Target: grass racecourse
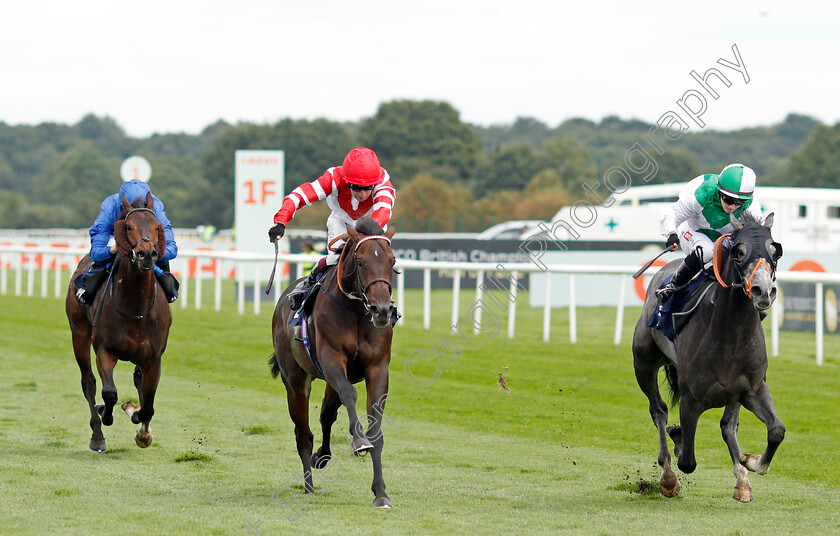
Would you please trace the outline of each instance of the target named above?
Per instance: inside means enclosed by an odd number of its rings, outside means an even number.
[[[578,308],[578,344],[568,343],[568,310],[554,310],[551,343],[541,342],[542,310],[519,306],[515,339],[506,337],[506,314],[496,337],[466,331],[469,344],[433,385],[421,387],[408,380],[403,365],[412,351],[425,350],[412,363],[417,378],[431,378],[436,366],[430,346],[449,332],[451,293],[434,292],[431,332],[422,329],[420,293],[409,291],[406,324],[395,331],[391,368],[391,395],[385,427],[384,475],[394,510],[373,509],[371,460],[336,457],[330,469],[314,476],[317,494],[305,497],[282,381],[271,379],[266,361],[271,351],[269,306],[259,315],[238,315],[229,301],[222,312],[176,308],[152,423],[154,443],[145,451],[134,444],[135,427],[122,412],[105,432],[109,451],[99,455],[88,450],[89,414],[82,393],[62,300],[0,295],[0,534],[217,534],[221,535],[344,534],[839,534],[840,528],[840,432],[836,419],[840,409],[840,337],[826,337],[826,365],[815,366],[814,334],[782,332],[780,357],[771,358],[768,381],[788,433],[766,477],[749,473],[756,501],[743,505],[730,498],[735,480],[718,425],[722,410],[711,410],[701,417],[697,439],[698,468],[691,476],[678,472],[684,488],[678,498],[666,499],[658,493],[657,436],[633,373],[630,340],[639,309],[627,310],[621,345],[613,345],[614,308]],[[761,452],[765,445],[765,426],[744,409],[739,437],[743,452]],[[120,400],[138,399],[131,380],[132,365],[121,362],[115,371]],[[317,421],[324,383],[315,383],[310,411],[317,447],[322,437]],[[343,409],[333,430],[334,445],[341,443],[348,419]],[[462,313],[472,304],[469,294],[463,293]]]

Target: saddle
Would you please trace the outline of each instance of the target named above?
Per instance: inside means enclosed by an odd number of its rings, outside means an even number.
[[[660,329],[667,339],[674,343],[676,335],[684,328],[691,316],[707,293],[716,282],[713,274],[704,271],[675,293],[670,301],[663,305],[658,305],[648,322],[646,326]],[[671,281],[672,276],[667,276],[660,286],[662,288]]]

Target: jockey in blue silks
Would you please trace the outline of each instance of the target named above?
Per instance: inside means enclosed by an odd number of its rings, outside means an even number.
[[[93,303],[97,291],[107,273],[106,269],[113,262],[117,249],[113,236],[114,223],[123,216],[122,198],[124,194],[129,203],[138,197],[145,198],[150,189],[147,183],[137,178],[124,182],[118,193],[109,196],[102,202],[100,213],[89,230],[91,238],[91,247],[90,256],[93,263],[76,279],[77,297],[82,304],[89,305]],[[169,261],[177,256],[177,246],[170,221],[166,215],[163,202],[152,194],[154,205],[154,215],[164,229],[166,244],[164,256],[156,262],[155,273],[170,303],[177,299],[179,284],[169,270]]]

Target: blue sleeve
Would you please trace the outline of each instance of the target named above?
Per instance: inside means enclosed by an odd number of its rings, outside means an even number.
[[[112,195],[105,199],[101,205],[100,213],[91,227],[89,231],[91,238],[91,248],[90,255],[92,260],[99,262],[106,260],[112,256],[108,243],[112,235],[115,221],[115,204],[117,201],[117,195]]]
[[[165,234],[166,244],[166,249],[164,257],[160,260],[167,261],[174,259],[177,255],[178,249],[174,237],[174,235],[170,221],[166,215],[164,205],[153,193],[155,218],[163,225]]]

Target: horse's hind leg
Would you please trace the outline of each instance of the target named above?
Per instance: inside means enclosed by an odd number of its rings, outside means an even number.
[[[634,365],[637,382],[649,401],[649,411],[652,419],[657,429],[659,440],[659,451],[658,462],[662,470],[659,486],[660,491],[667,497],[674,497],[679,493],[681,485],[671,465],[671,457],[668,447],[666,429],[668,414],[668,409],[659,392],[657,379],[659,366],[651,364],[652,358],[639,358],[640,351],[634,346],[633,350],[634,356]]]
[[[135,443],[142,448],[146,448],[152,443],[153,437],[150,426],[150,422],[154,414],[154,399],[160,376],[160,359],[143,369],[139,366],[135,366],[134,377],[134,383],[137,389],[140,403],[139,407],[129,402],[122,403],[122,407],[131,418],[132,422],[140,425],[135,436]]]
[[[95,452],[103,452],[107,450],[105,439],[101,427],[101,421],[96,404],[96,380],[91,367],[90,346],[90,326],[71,325],[73,333],[73,346],[76,359],[81,372],[81,382],[83,393],[89,405],[90,413],[90,426],[93,433],[88,447]]]
[[[733,494],[733,499],[743,502],[751,502],[753,498],[752,490],[747,475],[747,470],[740,464],[739,460],[741,456],[740,449],[737,439],[737,433],[739,425],[739,419],[740,403],[727,405],[721,419],[720,425],[723,438],[728,448],[733,464],[733,472],[737,479]]]
[[[767,473],[771,462],[778,447],[784,439],[786,429],[776,413],[771,395],[766,382],[762,383],[755,393],[745,396],[742,401],[743,405],[757,416],[767,427],[767,448],[760,457],[756,454],[746,454],[740,458],[740,463],[749,470],[763,475]]]
[[[312,466],[318,469],[323,469],[327,464],[331,456],[330,439],[331,429],[337,418],[338,410],[341,405],[341,401],[336,391],[327,383],[320,416],[320,422],[322,430],[322,444],[312,456],[311,460]]]
[[[117,361],[116,358],[103,349],[98,349],[96,360],[99,375],[102,381],[102,397],[104,402],[104,406],[98,406],[97,409],[104,425],[109,426],[113,424],[113,408],[117,401],[117,390],[113,378],[113,371]]]
[[[282,377],[286,388],[289,414],[295,425],[295,434],[297,450],[303,466],[304,476],[304,487],[306,493],[314,493],[314,487],[312,477],[312,467],[311,463],[313,444],[313,435],[309,425],[309,399],[311,387],[311,379],[306,377],[302,372],[293,379],[284,373]]]

